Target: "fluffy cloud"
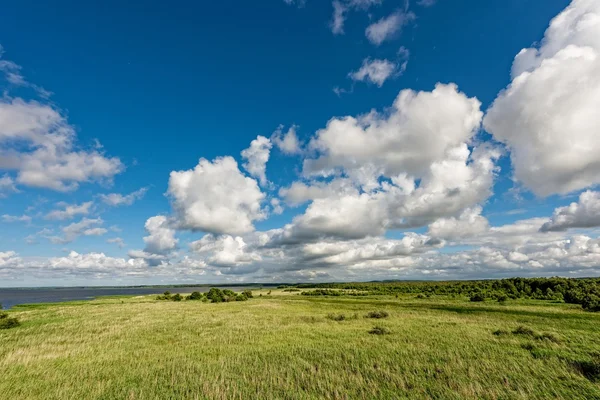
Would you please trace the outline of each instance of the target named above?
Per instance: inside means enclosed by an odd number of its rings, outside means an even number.
[[[481,206],[480,207],[469,208],[464,210],[459,217],[441,218],[429,225],[428,234],[436,238],[448,239],[452,239],[468,237],[473,237],[477,235],[489,231],[488,220],[480,215],[482,210]]]
[[[27,101],[17,98],[4,97],[0,102],[0,169],[17,171],[16,183],[23,185],[53,189],[59,191],[70,191],[76,189],[81,182],[108,181],[125,168],[118,158],[108,158],[96,150],[87,151],[74,149],[76,136],[73,128],[57,110],[48,105],[44,105],[35,101]]]
[[[406,90],[400,92],[391,110],[383,115],[373,111],[365,116],[334,118],[309,142],[309,148],[318,156],[304,161],[304,173],[309,182],[294,182],[290,187],[280,190],[280,194],[291,206],[311,201],[305,212],[294,218],[293,223],[285,227],[283,235],[287,241],[314,240],[325,237],[352,239],[382,235],[390,229],[403,229],[425,225],[439,218],[454,217],[467,208],[477,206],[490,196],[495,175],[498,170],[494,162],[500,155],[499,150],[489,145],[468,146],[479,127],[482,116],[479,102],[460,93],[455,85],[438,84],[432,92],[417,92]]]
[[[511,151],[511,158],[516,179],[536,194],[542,196],[558,193],[566,193],[600,183],[600,143],[598,139],[600,92],[600,2],[593,0],[573,0],[570,6],[553,19],[546,32],[540,48],[523,49],[515,58],[512,71],[513,79],[511,84],[500,93],[488,111],[484,121],[485,128],[498,140],[507,144]]]
[[[363,61],[362,65],[358,70],[349,73],[350,78],[355,81],[367,81],[377,85],[380,88],[388,78],[392,77],[398,73],[398,65],[386,59],[382,60],[377,59],[373,60],[368,58]]]
[[[142,199],[148,190],[149,189],[145,187],[126,195],[124,195],[117,193],[103,194],[99,195],[100,199],[107,205],[115,207],[125,205],[131,205],[137,200]]]
[[[63,220],[72,219],[78,215],[88,215],[92,206],[93,206],[93,202],[89,201],[91,202],[86,202],[79,205],[64,205],[64,210],[54,210],[45,215],[45,219],[52,220]]]
[[[165,216],[155,216],[148,219],[145,224],[145,228],[149,235],[143,238],[144,242],[146,245],[144,252],[151,254],[159,254],[163,255],[169,253],[177,247],[178,240],[175,237],[175,230],[170,227],[170,223]]]
[[[329,121],[325,129],[319,130],[309,144],[310,148],[320,154],[319,158],[305,160],[304,165],[304,174],[329,174],[337,168],[358,170],[365,165],[371,165],[382,175],[393,176],[403,173],[413,176],[423,176],[429,169],[433,162],[443,160],[448,153],[468,142],[479,128],[483,114],[480,110],[480,102],[475,98],[469,98],[458,90],[456,85],[437,84],[433,92],[415,92],[411,90],[401,90],[388,113],[380,114],[374,111],[357,117],[334,118]]]
[[[545,232],[550,231],[563,231],[572,228],[587,228],[600,226],[600,192],[586,191],[580,195],[578,202],[573,202],[568,206],[560,207],[555,210],[551,220],[544,224],[540,229]]]
[[[292,205],[312,198],[312,202],[303,214],[294,218],[293,223],[286,228],[287,235],[291,238],[315,239],[330,236],[348,239],[382,235],[389,229],[402,229],[423,226],[438,218],[456,215],[466,208],[472,207],[485,201],[491,194],[491,189],[497,169],[494,162],[500,154],[496,149],[485,146],[475,149],[471,152],[465,144],[451,150],[439,161],[432,163],[417,187],[415,180],[404,175],[392,176],[389,182],[385,180],[378,185],[376,178],[371,186],[352,179],[335,179],[329,183],[319,183],[308,185],[298,183],[283,191],[284,196]]]
[[[242,151],[241,154],[242,158],[247,161],[242,165],[251,175],[259,179],[260,184],[264,186],[267,182],[266,173],[266,163],[268,162],[272,145],[271,141],[267,138],[259,135],[256,139],[251,142],[250,147]]]
[[[367,27],[365,33],[370,42],[378,46],[385,41],[393,37],[406,25],[411,22],[416,18],[414,13],[398,11],[386,17],[381,19]]]
[[[263,219],[264,215],[261,205],[265,197],[255,180],[245,176],[241,173],[235,160],[231,157],[216,158],[213,162],[202,158],[193,170],[171,172],[169,181],[168,192],[179,228],[218,234],[241,234],[254,230],[253,221]]]
[[[228,273],[249,273],[248,269],[244,267],[263,259],[259,253],[248,246],[242,237],[237,236],[235,237],[228,235],[215,236],[209,234],[190,245],[192,251],[199,255],[204,257],[204,261],[208,264],[225,270]],[[259,266],[254,266],[253,271],[257,270]]]
[[[283,126],[279,126],[277,130],[276,130],[271,137],[271,142],[274,143],[277,148],[285,154],[299,154],[301,151],[301,144],[297,136],[295,126],[290,127],[287,132],[283,133]]]

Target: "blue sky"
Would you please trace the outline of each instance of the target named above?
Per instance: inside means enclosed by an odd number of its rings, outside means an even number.
[[[598,237],[600,165],[594,151],[600,149],[598,117],[592,111],[600,99],[597,68],[599,9],[593,0],[417,1],[366,0],[230,2],[215,3],[149,1],[144,3],[59,1],[44,5],[25,0],[4,5],[0,21],[2,106],[0,128],[0,275],[5,286],[200,281],[461,278],[525,275],[593,275],[600,264]],[[411,89],[414,97],[394,109],[394,100]],[[578,75],[569,74],[568,63],[582,58]],[[55,136],[68,141],[67,146],[46,143]],[[234,157],[235,168],[216,157]],[[372,110],[380,112],[364,121],[359,118]],[[410,180],[414,193],[397,182]],[[194,171],[201,157],[209,164]],[[255,150],[242,154],[256,138]],[[361,150],[346,142],[363,143]],[[347,115],[360,120],[350,124]]]

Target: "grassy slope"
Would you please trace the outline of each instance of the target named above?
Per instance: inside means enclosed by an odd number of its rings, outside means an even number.
[[[502,399],[600,399],[600,384],[589,381],[570,362],[600,355],[600,315],[581,311],[578,306],[545,302],[471,303],[464,300],[380,297],[352,298],[312,298],[273,290],[273,295],[242,302],[211,304],[192,301],[182,302],[154,301],[153,297],[115,298],[18,308],[10,313],[21,318],[22,326],[0,332],[0,392],[5,399],[178,399],[182,398],[241,399],[377,398]],[[498,329],[511,330],[523,324],[539,332],[553,333],[561,339],[561,344],[520,335],[495,336],[491,333]],[[363,318],[365,312],[385,309],[391,316],[383,321]],[[329,313],[358,314],[359,318],[338,322],[324,318]],[[367,333],[375,324],[389,328],[391,335],[378,336]]]

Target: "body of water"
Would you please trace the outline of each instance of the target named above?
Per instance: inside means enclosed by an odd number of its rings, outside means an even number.
[[[67,287],[65,288],[0,288],[0,303],[4,309],[8,309],[16,305],[21,304],[60,302],[78,300],[90,300],[100,296],[123,295],[139,295],[160,294],[169,291],[172,293],[190,293],[194,291],[203,292],[207,292],[211,287]],[[246,289],[253,290],[257,290],[259,286],[247,287],[240,286],[238,287],[219,287],[223,289],[230,289],[236,292],[242,291]]]

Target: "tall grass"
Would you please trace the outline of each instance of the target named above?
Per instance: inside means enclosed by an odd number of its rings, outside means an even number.
[[[531,300],[517,300],[501,305],[496,302],[473,303],[467,300],[433,297],[425,301],[406,296],[349,297],[305,296],[274,289],[270,296],[255,294],[253,301],[214,303],[195,301],[158,301],[152,296],[124,299],[110,299],[15,308],[9,314],[22,320],[21,327],[0,331],[0,394],[3,399],[430,399],[599,399],[598,369],[600,314],[585,312],[578,306]],[[362,316],[381,308],[390,314],[381,323],[385,335],[370,334],[376,321]],[[561,337],[559,342],[537,339],[537,331]],[[327,314],[362,317],[334,321],[326,318]],[[513,334],[520,326],[530,329],[532,334]],[[506,334],[492,335],[501,329]]]

